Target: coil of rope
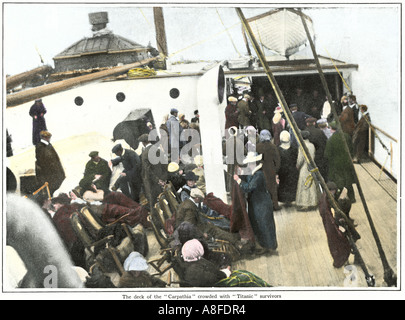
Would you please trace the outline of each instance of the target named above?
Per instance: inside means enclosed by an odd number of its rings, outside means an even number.
[[[157,73],[154,69],[147,67],[145,68],[134,68],[129,70],[127,74],[129,78],[146,77],[155,76]]]

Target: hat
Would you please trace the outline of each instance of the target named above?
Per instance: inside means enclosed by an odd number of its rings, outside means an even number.
[[[125,271],[144,271],[148,269],[148,265],[145,259],[139,252],[134,251],[129,254],[129,255],[124,262],[123,266]]]
[[[201,243],[201,242],[196,239],[193,239],[188,241],[183,245],[182,250],[182,256],[184,260],[184,261],[189,262],[197,261],[201,259],[201,258],[204,254],[204,249]]]
[[[89,157],[93,158],[94,157],[98,156],[99,154],[99,152],[97,151],[92,151],[91,153],[90,151]]]
[[[292,104],[288,107],[291,109],[298,109],[298,108],[297,104]]]
[[[194,163],[198,166],[203,166],[204,164],[203,160],[203,156],[202,155],[198,155],[194,157]]]
[[[310,136],[310,132],[308,131],[302,130],[304,131],[301,131],[302,138],[304,139],[308,139]]]
[[[360,106],[360,110],[362,110],[364,112],[368,110],[368,107],[365,105],[360,105],[359,108]]]
[[[334,130],[337,130],[338,129],[338,125],[336,121],[335,120],[329,123],[330,127]]]
[[[169,172],[173,173],[178,171],[179,170],[179,166],[176,162],[172,162],[168,164],[168,172]]]
[[[323,123],[327,124],[327,120],[328,119],[322,118],[318,120],[317,119],[317,124],[323,124]]]
[[[229,102],[237,102],[238,100],[236,97],[232,96],[231,95],[228,99]]]
[[[272,136],[269,130],[268,130],[265,129],[260,132],[260,141],[262,142],[267,141],[271,141],[272,137]]]
[[[44,130],[40,132],[40,137],[46,138],[50,138],[52,135],[51,133],[45,130]]]
[[[197,181],[198,179],[197,175],[194,172],[190,171],[186,173],[185,176],[185,180],[188,181],[190,180]]]
[[[123,149],[121,144],[119,144],[115,145],[112,149],[112,151],[114,154],[118,154],[116,153]]]
[[[178,113],[178,109],[174,108],[173,107],[170,111],[171,114],[176,113]]]
[[[314,123],[318,120],[314,117],[310,117],[305,120],[307,124],[308,123]]]
[[[138,141],[143,142],[149,142],[149,135],[145,133],[146,134],[142,134],[138,139]]]
[[[245,98],[249,99],[250,97],[250,95],[249,94],[245,94],[244,93],[243,98]]]
[[[281,106],[277,106],[274,112],[275,113],[282,113],[283,111],[282,107]]]
[[[194,111],[194,115],[196,115],[200,112],[197,110],[196,110]]]
[[[199,188],[195,187],[196,188],[192,188],[190,193],[190,197],[194,198],[198,197],[201,198],[205,198],[205,195],[204,194]]]
[[[36,99],[35,102],[42,102],[42,99],[38,98],[40,99]]]
[[[284,130],[280,133],[280,141],[286,143],[290,142],[290,133],[288,131]]]
[[[251,163],[256,162],[262,160],[262,154],[258,154],[255,152],[248,152],[247,157],[243,160],[243,164]]]

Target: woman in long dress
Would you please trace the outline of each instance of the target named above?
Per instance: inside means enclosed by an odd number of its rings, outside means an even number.
[[[299,176],[297,188],[296,202],[297,210],[302,211],[307,211],[315,209],[318,204],[318,197],[316,187],[316,182],[307,178],[311,176],[311,174],[309,170],[301,147],[299,147],[297,162],[297,168],[299,171]],[[307,131],[301,131],[302,136],[307,147],[311,157],[314,158],[315,154],[315,148],[313,144],[308,140],[310,133]]]
[[[278,201],[283,202],[285,206],[290,206],[292,202],[296,200],[297,187],[299,172],[296,166],[297,160],[298,152],[297,148],[291,146],[290,139],[290,133],[285,130],[280,133],[280,146],[278,147],[280,155],[280,168],[278,172],[279,179],[278,196]]]
[[[256,253],[261,254],[269,252],[277,249],[276,227],[273,212],[273,205],[271,197],[266,186],[266,182],[262,168],[262,164],[256,165],[257,162],[263,157],[252,152],[247,154],[248,155],[244,162],[244,163],[248,164],[249,175],[243,177],[243,181],[237,174],[234,175],[234,179],[240,186],[243,191],[248,194],[248,213],[250,221],[258,243],[261,247],[257,248]]]

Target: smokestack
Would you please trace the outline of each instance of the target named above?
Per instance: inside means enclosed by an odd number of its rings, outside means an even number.
[[[97,12],[93,13],[89,13],[89,19],[91,26],[92,24],[92,29],[90,29],[94,32],[96,32],[100,30],[105,29],[108,22],[109,22],[108,17],[108,13],[106,12]]]

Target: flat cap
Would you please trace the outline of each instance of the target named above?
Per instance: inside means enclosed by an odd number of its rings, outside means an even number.
[[[117,154],[117,152],[123,149],[121,144],[119,144],[115,145],[112,149],[112,152],[115,154]]]

